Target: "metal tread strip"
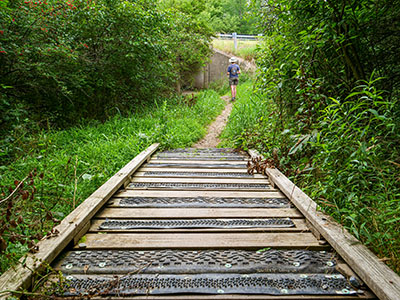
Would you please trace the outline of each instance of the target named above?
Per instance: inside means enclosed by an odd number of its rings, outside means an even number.
[[[245,153],[235,152],[224,152],[196,151],[192,151],[188,152],[159,152],[153,157],[161,157],[166,158],[175,157],[179,158],[192,157],[192,158],[197,157],[213,157],[230,158],[234,157],[243,158],[249,158],[249,155]]]
[[[148,167],[153,167],[164,168],[169,167],[174,168],[178,167],[185,168],[209,168],[226,169],[230,169],[247,168],[247,164],[246,163],[240,164],[222,164],[224,163],[218,164],[205,164],[187,163],[181,162],[183,163],[155,163],[151,162],[153,163],[148,163],[143,166]]]
[[[143,176],[148,176],[169,177],[233,177],[250,178],[254,178],[254,175],[249,174],[245,173],[233,172],[186,172],[166,171],[146,171]]]
[[[251,250],[203,250],[199,251],[191,250],[177,250],[165,249],[163,250],[148,250],[144,251],[130,250],[84,250],[68,252],[66,256],[58,262],[56,269],[60,270],[64,273],[107,274],[140,272],[148,274],[153,273],[193,273],[257,273],[261,272],[270,273],[321,273],[330,274],[338,272],[334,269],[337,264],[336,256],[331,252],[303,250],[286,250],[262,249],[257,251]]]
[[[176,188],[193,189],[198,188],[205,189],[209,188],[226,189],[270,189],[272,185],[266,184],[262,184],[256,183],[258,184],[238,183],[189,183],[161,182],[133,182],[128,185],[129,188],[140,188],[144,189],[153,188],[169,188],[167,189]]]
[[[157,155],[159,156],[153,157],[153,159],[158,160],[179,160],[186,161],[184,160],[201,161],[222,161],[220,162],[229,161],[243,161],[248,160],[248,157],[238,156],[187,156],[161,156]]]
[[[258,294],[281,295],[356,295],[357,291],[352,287],[342,275],[307,274],[214,274],[176,275],[154,274],[156,275],[142,274],[110,277],[104,276],[70,275],[66,277],[63,296],[95,295],[112,296],[116,295],[171,294],[191,293],[200,294]]]
[[[296,226],[290,218],[270,218],[268,219],[179,219],[157,220],[105,220],[99,227],[100,230],[117,230],[140,229],[159,229],[200,228],[290,228]]]
[[[130,197],[128,198],[122,198],[119,203],[119,206],[124,207],[168,207],[172,208],[181,207],[222,207],[239,207],[246,208],[244,207],[265,208],[291,208],[293,207],[287,198],[228,198],[206,197],[192,197],[194,198],[186,197]]]
[[[230,154],[228,153],[234,154],[241,153],[237,150],[232,148],[176,148],[178,149],[167,150],[159,152],[160,153],[223,153]]]

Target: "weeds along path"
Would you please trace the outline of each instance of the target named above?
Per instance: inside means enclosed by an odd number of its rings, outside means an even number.
[[[195,148],[212,148],[217,146],[220,142],[219,137],[222,131],[225,127],[229,116],[232,110],[233,104],[230,100],[230,96],[222,96],[221,98],[226,102],[226,106],[222,112],[211,125],[210,124],[207,130],[207,135],[201,140],[192,146]]]

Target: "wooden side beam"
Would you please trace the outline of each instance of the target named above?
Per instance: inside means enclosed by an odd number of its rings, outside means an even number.
[[[346,262],[368,286],[376,295],[381,300],[400,300],[400,277],[374,255],[368,248],[363,245],[342,226],[335,221],[329,216],[320,211],[317,211],[317,204],[292,182],[277,169],[266,169],[266,173],[269,177],[303,214],[307,219],[311,223]],[[248,151],[252,158],[261,156],[257,151],[252,150]]]
[[[2,291],[15,291],[24,288],[29,288],[35,272],[39,271],[46,264],[51,263],[66,246],[74,239],[75,235],[79,234],[97,212],[114,194],[124,183],[157,149],[160,144],[154,144],[142,152],[132,160],[91,195],[64,219],[56,228],[60,232],[58,236],[43,240],[38,243],[39,248],[39,252],[35,254],[29,254],[21,259],[19,264],[5,272],[0,278],[0,299],[5,299],[11,294],[1,294]]]

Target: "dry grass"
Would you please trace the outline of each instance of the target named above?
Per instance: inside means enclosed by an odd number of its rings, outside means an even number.
[[[214,39],[212,43],[214,48],[218,49],[227,53],[229,53],[233,55],[238,56],[247,60],[251,60],[255,59],[256,55],[257,44],[260,42],[256,41],[246,41],[238,40],[237,49],[237,50],[234,49],[234,45],[233,40],[226,40]]]

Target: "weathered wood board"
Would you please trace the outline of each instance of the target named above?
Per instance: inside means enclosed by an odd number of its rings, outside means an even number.
[[[110,208],[106,207],[95,216],[98,218],[147,219],[161,218],[165,219],[180,218],[258,218],[267,218],[272,217],[287,218],[285,217],[294,218],[303,218],[303,215],[296,209],[287,208],[289,209],[249,208]]]
[[[259,249],[269,247],[289,249],[299,249],[303,248],[312,249],[322,249],[327,247],[321,246],[319,242],[312,233],[307,232],[301,233],[292,233],[288,232],[282,233],[238,233],[234,232],[229,234],[223,233],[148,233],[144,234],[140,233],[102,234],[85,234],[85,241],[86,249],[162,249],[164,248],[173,249]],[[79,245],[75,247],[79,250]]]

